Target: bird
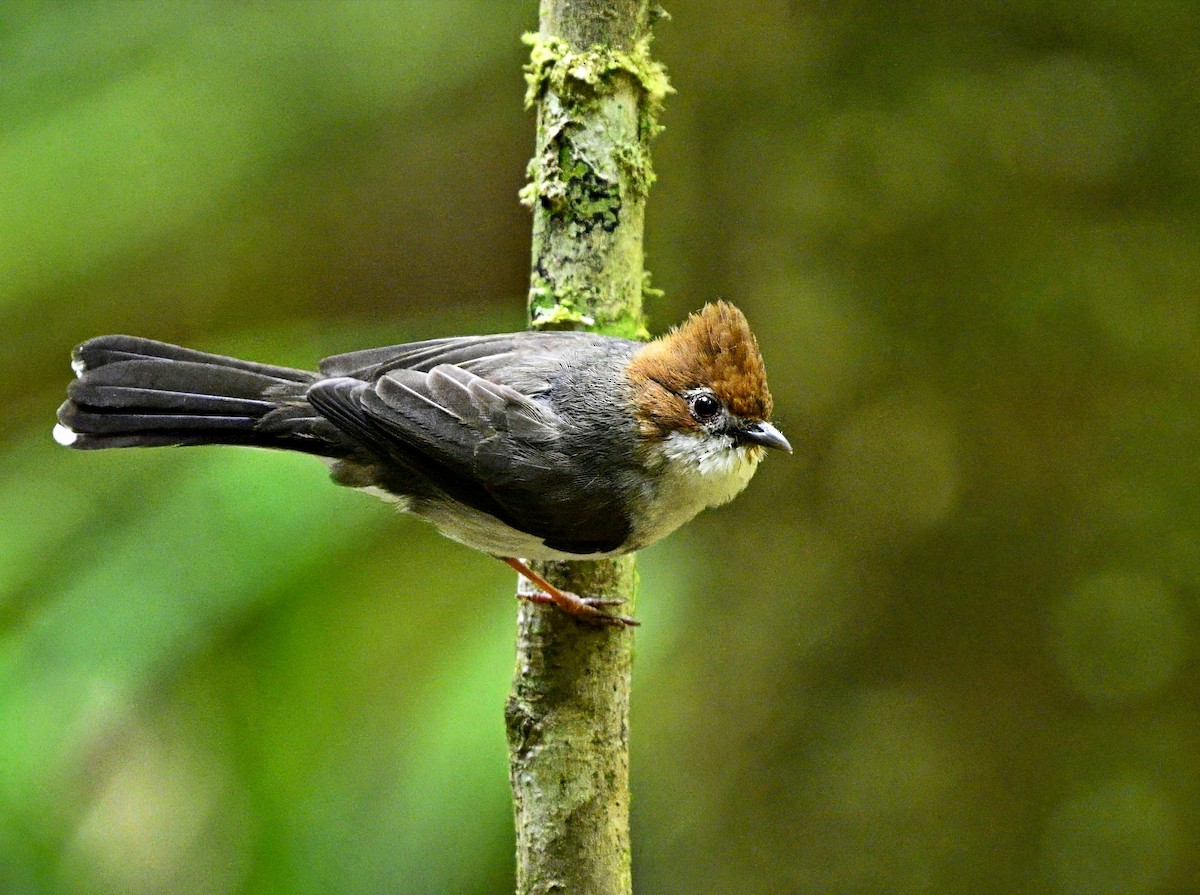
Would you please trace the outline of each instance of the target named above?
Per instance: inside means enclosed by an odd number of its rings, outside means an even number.
[[[443,535],[506,562],[539,589],[525,599],[554,605],[585,623],[628,626],[637,620],[608,611],[621,602],[580,596],[555,586],[528,567],[528,560],[602,559],[640,550],[667,536],[705,508],[725,504],[744,489],[769,448],[791,453],[791,444],[771,421],[773,405],[761,353],[744,313],[724,300],[710,303],[649,343],[585,332],[535,331],[440,338],[340,354],[322,360],[315,372],[232,358],[129,335],[105,335],[85,341],[72,352],[73,380],[52,433],[58,444],[77,450],[222,444],[299,451],[327,461],[334,482],[374,494],[433,524]]]

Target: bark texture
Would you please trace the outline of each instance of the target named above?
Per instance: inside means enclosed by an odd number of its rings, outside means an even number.
[[[641,306],[645,283],[642,244],[645,194],[653,180],[647,143],[657,130],[656,115],[669,88],[663,69],[648,56],[652,5],[644,0],[541,0],[539,33],[525,37],[531,48],[527,102],[538,110],[537,146],[522,199],[533,211],[533,252],[529,306],[531,327],[589,329],[636,338],[645,336]],[[627,895],[632,891],[630,871],[628,725],[633,629],[590,627],[550,607],[520,603],[516,672],[506,711],[517,836],[517,894]],[[628,601],[619,612],[632,614],[636,575],[632,556],[607,562],[536,563],[537,570],[559,586],[583,595]]]

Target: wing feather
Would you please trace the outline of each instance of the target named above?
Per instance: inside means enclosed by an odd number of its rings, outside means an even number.
[[[455,364],[439,363],[424,369],[392,366],[369,383],[347,377],[324,381],[310,388],[310,400],[329,420],[376,453],[400,461],[403,468],[418,473],[448,496],[541,539],[556,549],[583,554],[615,551],[629,535],[629,521],[619,497],[572,448],[575,424],[555,412],[548,402]],[[366,358],[383,367],[402,357],[407,363],[418,357],[423,368],[433,356],[464,350],[447,346],[456,340],[439,340],[439,345]],[[468,349],[476,361],[484,357],[477,342]],[[404,491],[404,482],[395,483],[396,490]]]
[[[321,374],[330,377],[350,377],[373,382],[392,370],[405,369],[427,372],[440,365],[455,365],[489,379],[496,378],[497,373],[521,367],[523,362],[536,355],[554,359],[565,347],[595,345],[614,340],[592,334],[568,332],[520,332],[505,334],[443,338],[363,350],[329,357],[320,362]]]

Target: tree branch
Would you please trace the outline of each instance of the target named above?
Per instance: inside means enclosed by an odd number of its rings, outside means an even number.
[[[533,252],[529,311],[533,328],[591,329],[632,338],[645,337],[641,306],[645,282],[642,245],[645,194],[653,180],[647,143],[657,130],[656,115],[669,88],[664,71],[649,57],[649,31],[653,13],[649,0],[541,0],[539,32],[526,38],[531,47],[527,103],[538,108],[537,148],[521,200],[533,209]],[[506,711],[517,833],[517,895],[544,895],[551,892],[626,895],[631,892],[628,774],[628,718],[633,631],[621,627],[592,628],[550,607],[520,603],[516,672]],[[564,588],[587,596],[628,600],[621,612],[632,612],[636,575],[633,557],[599,562],[540,563],[537,570]]]

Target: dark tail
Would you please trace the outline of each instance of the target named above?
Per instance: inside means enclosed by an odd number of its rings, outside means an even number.
[[[54,437],[59,443],[77,449],[206,444],[233,444],[296,450],[328,457],[344,457],[347,445],[334,428],[304,398],[309,386],[319,378],[317,374],[204,353],[142,338],[114,335],[91,339],[75,349],[72,365],[78,377],[68,388],[69,399],[59,408]]]

